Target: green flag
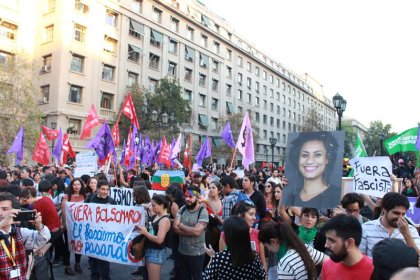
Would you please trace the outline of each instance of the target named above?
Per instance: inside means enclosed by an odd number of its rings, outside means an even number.
[[[418,134],[418,126],[413,128],[405,131],[384,141],[384,143],[385,147],[390,155],[398,152],[417,151],[416,144],[416,142]]]
[[[361,138],[359,134],[357,134],[356,141],[355,149],[353,155],[353,157],[367,157],[367,153]]]

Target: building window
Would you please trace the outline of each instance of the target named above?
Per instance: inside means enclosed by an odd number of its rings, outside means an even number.
[[[272,117],[270,117],[270,125],[273,126],[274,126],[274,118]]]
[[[202,67],[207,68],[209,60],[209,57],[208,56],[201,53],[200,52],[200,56],[199,65]]]
[[[194,61],[195,51],[195,50],[187,46],[185,46],[185,60],[192,62]]]
[[[192,73],[193,73],[192,69],[186,68],[185,67],[185,71],[184,80],[190,82],[192,81]]]
[[[238,56],[237,62],[238,66],[242,67],[243,65],[243,61],[242,57]]]
[[[170,39],[169,42],[168,51],[173,54],[177,54],[178,44],[178,42],[173,39]]]
[[[156,70],[159,70],[160,58],[160,57],[152,53],[149,53],[149,68]]]
[[[284,108],[282,108],[282,116],[286,117],[286,109]]]
[[[263,117],[263,124],[267,124],[267,115],[264,114]]]
[[[85,42],[86,34],[86,27],[83,26],[78,24],[75,24],[74,27],[74,40],[80,42],[80,43],[84,43]]]
[[[69,134],[77,135],[80,134],[81,124],[81,120],[73,119],[69,119],[67,131],[68,135]]]
[[[260,105],[260,99],[261,98],[257,97],[255,99],[255,105],[258,106]]]
[[[177,64],[173,62],[169,61],[168,66],[168,75],[171,76],[176,76],[177,72]]]
[[[74,85],[70,85],[69,96],[68,101],[74,103],[81,103],[82,97],[82,87],[80,86]]]
[[[132,45],[128,45],[128,60],[134,62],[138,63],[140,59],[140,57],[141,49]]]
[[[112,54],[116,54],[117,44],[117,40],[105,35],[105,42],[104,51],[109,53]]]
[[[138,39],[140,39],[144,34],[144,25],[135,21],[131,19],[130,20],[129,34],[134,37]]]
[[[251,104],[252,102],[252,95],[249,93],[247,93],[247,102]]]
[[[159,32],[152,29],[151,30],[150,44],[158,48],[160,48],[163,42],[163,34]]]
[[[270,103],[270,111],[273,112],[274,112],[274,104],[272,103]]]
[[[218,126],[218,118],[213,118],[212,116],[211,121],[211,129],[215,131],[217,131],[219,129]]]
[[[179,20],[173,17],[171,17],[170,27],[171,31],[175,32],[179,32]]]
[[[226,72],[226,77],[231,79],[232,77],[232,68],[228,66],[226,66],[227,71]]]
[[[106,109],[111,110],[113,109],[113,99],[114,95],[109,93],[103,92],[102,93],[100,105],[102,109]]]
[[[188,40],[193,41],[194,39],[194,29],[192,27],[188,26],[187,27],[186,36]]]
[[[279,128],[280,128],[280,119],[276,119],[276,127]],[[278,138],[279,139],[280,139],[279,135]]]
[[[192,91],[187,89],[184,89],[182,97],[183,99],[188,101],[191,102],[192,100]]]
[[[213,111],[218,111],[218,104],[219,100],[215,98],[212,98],[212,103],[211,107]]]
[[[233,114],[234,112],[234,107],[232,102],[226,102],[226,113],[229,114]]]
[[[248,89],[251,89],[252,83],[252,81],[250,77],[248,77],[247,80],[247,85]]]
[[[263,100],[263,108],[266,109],[267,109],[267,100]]]
[[[142,11],[142,0],[131,0],[131,9],[137,13],[141,13]]]
[[[255,75],[258,76],[260,75],[260,68],[259,67],[255,67]]]
[[[0,38],[11,40],[15,40],[15,34],[18,27],[15,25],[6,21],[2,21],[0,25]]]
[[[208,126],[208,118],[207,116],[203,114],[199,114],[198,123],[201,128],[207,128]]]
[[[202,94],[199,94],[199,106],[202,107],[206,107],[206,95]]]
[[[137,73],[132,72],[128,72],[128,84],[127,82],[128,87],[131,87],[135,85],[138,85],[138,80],[139,74]]]
[[[282,129],[285,130],[286,128],[286,121],[283,121],[282,124]]]
[[[241,73],[238,73],[237,80],[238,84],[241,85],[242,85],[243,79],[243,77]]]
[[[114,80],[115,68],[115,67],[110,65],[104,64],[102,74],[102,79],[108,81],[112,81]]]
[[[45,85],[40,87],[41,88],[42,100],[43,103],[48,103],[49,101],[50,85]]]
[[[256,122],[260,122],[260,113],[256,112],[255,114],[255,118]]]
[[[84,67],[84,57],[76,54],[72,54],[72,58],[70,68],[70,70],[74,72],[83,73]]]
[[[267,130],[263,130],[263,139],[266,140],[267,138]]]
[[[48,55],[43,56],[43,65],[41,69],[41,73],[43,73],[50,72],[52,68],[52,55],[50,54]]]
[[[273,75],[270,75],[269,77],[269,81],[272,85],[273,83]]]
[[[212,60],[213,62],[212,66],[212,70],[214,73],[218,73],[219,71],[219,62],[216,60]]]
[[[85,14],[89,12],[89,7],[86,5],[82,3],[81,4],[81,0],[75,0],[75,10],[77,11]]]
[[[238,112],[241,113],[243,112],[243,108],[240,106],[238,106]]]
[[[277,105],[277,109],[276,113],[279,114],[280,114],[280,107],[281,106]]]
[[[214,79],[212,79],[212,91],[217,92],[218,92],[219,82],[218,80]]]
[[[264,69],[262,73],[262,78],[265,80],[267,80],[267,73]]]
[[[213,47],[213,51],[218,54],[219,54],[220,50],[220,43],[219,43],[215,41],[214,42]]]
[[[232,92],[232,85],[228,84],[226,84],[226,94],[227,96],[231,96]]]
[[[54,25],[48,25],[50,26],[46,26],[44,29],[43,39],[44,43],[49,42],[50,42],[54,39],[53,38]]]
[[[263,94],[266,95],[267,93],[267,86],[263,85]]]
[[[153,79],[149,77],[149,83],[148,87],[149,91],[154,92],[155,90],[158,85],[158,80],[154,79]]]
[[[259,93],[260,87],[260,83],[259,82],[255,82],[255,90],[258,94]]]
[[[201,38],[200,42],[201,46],[206,48],[208,43],[208,37],[202,34],[201,37]]]
[[[237,98],[238,100],[242,100],[243,99],[243,95],[242,90],[239,90],[238,88],[237,93]]]
[[[156,23],[161,23],[162,19],[162,11],[154,7],[153,6],[152,17],[153,21],[158,22]]]
[[[227,60],[232,61],[232,50],[228,49],[227,50],[227,58],[226,56]]]
[[[118,15],[117,13],[113,11],[108,9],[106,12],[105,23],[111,26],[116,27],[117,27],[117,21]]]
[[[251,72],[251,62],[248,61],[247,64],[247,71]]]
[[[206,87],[206,75],[205,75],[201,73],[199,75],[199,86],[204,87]]]

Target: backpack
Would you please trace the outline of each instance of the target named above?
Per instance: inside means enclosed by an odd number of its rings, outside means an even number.
[[[202,211],[204,208],[204,207],[200,205],[198,212],[197,221],[198,222]],[[182,206],[180,214],[182,216],[185,211],[186,211],[186,207],[184,206]]]

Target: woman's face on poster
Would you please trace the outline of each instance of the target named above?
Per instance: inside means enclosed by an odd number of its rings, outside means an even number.
[[[317,178],[321,176],[322,177],[328,162],[327,156],[327,152],[324,145],[322,141],[316,140],[312,140],[305,143],[302,147],[299,156],[299,168],[300,172],[305,179],[313,179]]]

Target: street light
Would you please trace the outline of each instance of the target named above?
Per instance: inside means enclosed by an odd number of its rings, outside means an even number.
[[[155,124],[155,128],[158,129],[158,136],[160,140],[160,128],[162,127],[166,127],[168,124],[169,119],[173,120],[175,118],[172,116],[172,114],[170,118],[166,112],[162,114],[161,118],[161,122],[158,122],[158,114],[156,110],[154,110],[151,114],[152,120]]]
[[[272,153],[272,171],[274,167],[274,146],[276,145],[277,141],[277,139],[275,138],[269,138],[269,141],[271,145]]]
[[[380,155],[383,156],[383,143],[385,138],[385,134],[383,133],[379,133],[380,147]]]
[[[266,156],[266,162],[268,162],[268,150],[266,146],[264,146],[264,152]]]
[[[341,130],[341,120],[344,110],[345,112],[347,102],[341,95],[337,93],[333,98],[333,102],[334,108],[335,108],[338,115],[338,123],[339,125],[338,130]]]

